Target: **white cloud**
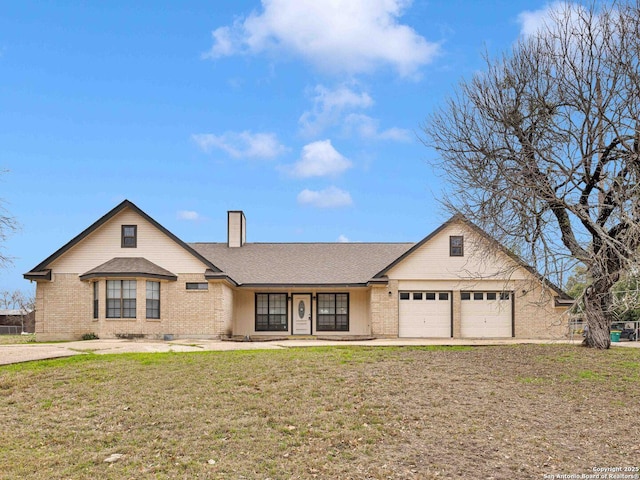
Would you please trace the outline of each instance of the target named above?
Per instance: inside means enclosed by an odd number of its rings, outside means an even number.
[[[303,147],[301,158],[298,162],[292,165],[287,168],[294,177],[305,178],[321,176],[328,176],[337,175],[352,167],[352,163],[335,149],[332,145],[330,140],[311,142]]]
[[[336,1],[300,0],[262,0],[262,12],[253,12],[244,19],[238,20],[231,26],[224,26],[212,31],[213,45],[209,52],[203,54],[204,58],[216,58],[238,54],[256,54],[264,52],[286,52],[302,58],[322,70],[339,73],[354,74],[373,71],[382,66],[391,66],[402,76],[414,76],[422,66],[430,62],[439,53],[438,43],[429,42],[412,28],[399,22],[404,12],[411,4],[412,0],[348,0]]]
[[[194,211],[184,210],[178,211],[177,216],[178,220],[183,220],[194,221],[201,220],[202,218],[198,212]]]
[[[348,136],[357,135],[365,139],[401,141],[409,141],[411,137],[411,131],[394,127],[383,131],[379,131],[379,121],[357,111],[371,107],[374,103],[373,99],[367,92],[359,91],[347,85],[342,85],[334,89],[330,89],[318,84],[314,89],[313,101],[314,105],[312,109],[303,113],[299,120],[303,134],[309,136],[316,136],[320,134],[326,129],[341,124],[343,134]]]
[[[313,206],[319,208],[334,208],[348,206],[352,204],[352,199],[349,193],[333,186],[323,190],[317,191],[306,189],[300,192],[297,197],[297,200],[300,204]]]
[[[411,131],[394,127],[383,131],[379,131],[379,122],[378,120],[363,114],[349,114],[345,119],[344,126],[345,132],[349,134],[354,132],[363,138],[369,139],[399,141],[404,142],[410,141],[411,137]]]
[[[349,243],[350,241],[350,239],[344,235],[342,234],[338,236],[337,242],[342,243]]]
[[[554,25],[554,19],[563,19],[562,23],[570,22],[577,25],[580,13],[585,11],[583,6],[575,3],[560,1],[547,4],[544,8],[533,11],[523,11],[518,16],[518,21],[521,26],[521,35],[526,36],[531,36],[543,32],[548,28]]]
[[[202,150],[208,153],[214,148],[220,149],[226,152],[233,157],[238,158],[251,158],[268,159],[273,158],[287,151],[286,147],[279,143],[275,134],[267,133],[253,133],[249,131],[241,132],[227,132],[221,135],[207,134],[195,134],[191,137]]]
[[[355,109],[367,108],[373,105],[373,100],[367,92],[357,92],[345,85],[341,85],[335,89],[331,90],[321,85],[317,85],[314,89],[314,95],[313,99],[314,105],[312,110],[304,112],[299,120],[304,134],[311,136],[320,134],[327,127],[337,124],[342,120],[343,112]]]

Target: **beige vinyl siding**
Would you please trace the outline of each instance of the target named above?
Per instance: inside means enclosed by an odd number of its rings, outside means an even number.
[[[125,209],[56,260],[51,265],[54,274],[63,273],[70,273],[81,274],[116,257],[142,257],[176,274],[185,273],[204,273],[207,266],[146,220],[130,209]],[[137,225],[137,248],[121,248],[121,225]]]
[[[365,288],[348,290],[332,289],[316,289],[306,288],[286,290],[286,291],[270,288],[250,290],[239,289],[234,292],[234,310],[233,335],[239,336],[264,335],[282,336],[291,334],[291,301],[288,301],[288,330],[284,332],[255,332],[255,293],[286,293],[290,296],[296,293],[311,293],[313,297],[320,293],[349,293],[349,331],[325,332],[327,331],[317,332],[316,328],[317,322],[317,300],[312,300],[313,318],[313,334],[325,336],[366,335],[371,335],[369,304],[369,292]]]
[[[391,269],[387,275],[390,279],[409,280],[413,279],[417,280],[488,279],[524,279],[526,274],[522,268],[514,268],[514,261],[502,252],[497,251],[492,255],[480,250],[482,242],[470,229],[461,224],[454,224],[448,226]],[[450,256],[449,247],[449,236],[464,236],[464,256],[460,257]]]
[[[483,290],[488,291],[504,291],[512,290],[517,282],[510,280],[467,280],[454,279],[450,280],[429,280],[425,281],[415,280],[398,280],[398,286],[399,290],[424,291],[479,291]]]

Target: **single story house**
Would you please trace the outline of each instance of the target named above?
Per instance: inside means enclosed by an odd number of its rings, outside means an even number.
[[[228,211],[228,241],[221,243],[185,243],[136,206],[126,199],[23,276],[36,282],[36,335],[39,340],[76,339],[89,332],[104,338],[119,336],[193,338],[287,336],[482,338],[560,338],[567,333],[565,314],[571,299],[462,216],[454,216],[418,243],[247,243],[247,221],[242,211]]]

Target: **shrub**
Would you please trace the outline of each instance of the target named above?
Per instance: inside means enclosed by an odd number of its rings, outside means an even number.
[[[99,339],[99,338],[95,333],[91,332],[90,333],[86,333],[82,335],[81,339],[84,340],[92,340]]]

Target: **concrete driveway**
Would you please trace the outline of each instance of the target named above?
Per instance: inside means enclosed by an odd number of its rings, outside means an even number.
[[[314,340],[297,340],[293,339],[264,342],[239,342],[215,340],[185,339],[165,341],[111,339],[56,343],[43,343],[8,345],[0,345],[0,365],[86,354],[112,354],[134,352],[144,353],[163,352],[187,352],[210,351],[249,350],[280,349],[295,347],[336,346],[417,346],[440,345],[468,345],[475,346],[494,345],[568,343],[579,344],[582,339],[573,341],[563,340],[500,339],[385,339],[342,341]],[[640,348],[640,342],[620,342],[611,344],[616,347],[632,347]]]

